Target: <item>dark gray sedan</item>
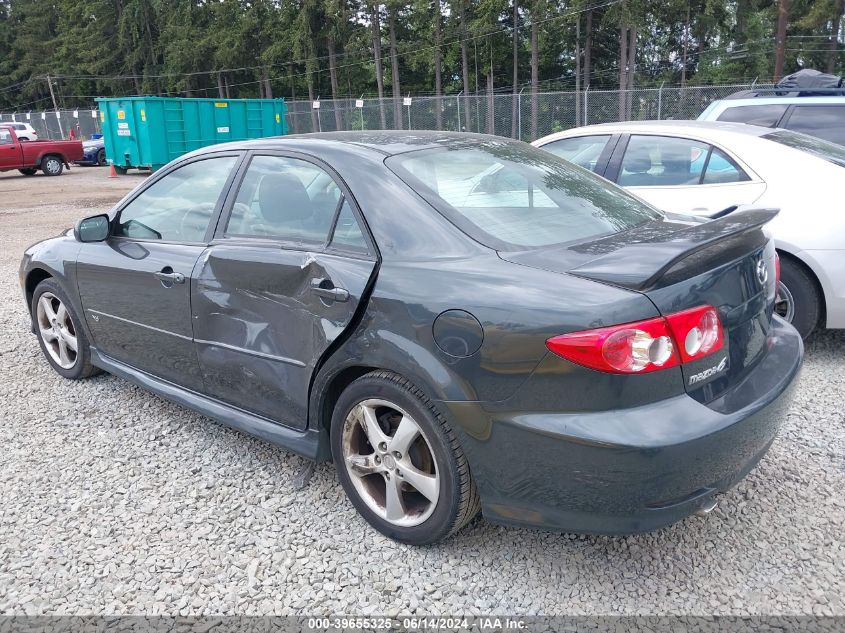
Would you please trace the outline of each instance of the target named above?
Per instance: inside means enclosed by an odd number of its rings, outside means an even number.
[[[775,249],[762,227],[776,211],[743,209],[713,221],[666,215],[589,172],[523,143],[493,137],[426,132],[296,136],[215,146],[184,156],[154,175],[105,215],[82,219],[72,231],[32,246],[24,255],[20,275],[35,332],[48,362],[64,377],[77,380],[104,370],[237,428],[317,460],[334,460],[342,485],[357,510],[379,531],[402,542],[428,544],[458,531],[481,510],[492,521],[582,532],[627,533],[654,529],[713,507],[715,495],[736,483],[761,459],[773,441],[802,358],[802,342],[795,329],[773,314],[777,269]]]

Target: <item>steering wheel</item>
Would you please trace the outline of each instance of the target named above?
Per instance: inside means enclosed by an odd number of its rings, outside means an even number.
[[[212,203],[205,203],[188,209],[182,217],[180,224],[180,234],[183,239],[193,238],[195,236],[200,235],[200,239],[193,239],[190,241],[200,241],[204,235],[216,205]]]

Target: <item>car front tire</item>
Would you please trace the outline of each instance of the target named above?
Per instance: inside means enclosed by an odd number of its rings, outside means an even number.
[[[24,175],[27,176],[32,176],[36,174],[37,173],[37,169],[31,168],[26,168],[24,169],[20,169],[19,172]]]
[[[331,431],[332,454],[341,484],[355,508],[378,531],[394,540],[413,545],[426,545],[449,537],[471,521],[480,509],[480,499],[465,456],[455,434],[444,417],[422,391],[404,378],[392,372],[376,371],[365,375],[352,382],[340,396],[333,412]]]
[[[821,295],[815,279],[799,264],[781,256],[781,275],[775,307],[776,313],[786,319],[796,328],[803,338],[807,338],[818,326],[822,312]]]
[[[104,148],[97,151],[96,160],[96,164],[101,167],[107,165],[106,157]]]
[[[43,354],[55,371],[65,378],[75,380],[86,378],[100,372],[91,363],[90,345],[80,323],[80,319],[60,284],[53,279],[44,279],[34,290],[31,306],[31,311],[34,328]]]

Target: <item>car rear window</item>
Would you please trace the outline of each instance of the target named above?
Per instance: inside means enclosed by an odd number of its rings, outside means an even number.
[[[385,163],[413,189],[461,229],[479,242],[500,250],[539,247],[578,241],[621,232],[660,217],[660,212],[605,180],[556,156],[525,144],[502,141],[485,141],[467,145],[409,152],[390,157]]]
[[[845,167],[845,147],[810,135],[784,130],[777,130],[766,134],[761,137],[795,149],[805,151],[839,166]]]

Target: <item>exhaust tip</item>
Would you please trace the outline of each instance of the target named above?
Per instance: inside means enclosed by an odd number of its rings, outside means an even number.
[[[695,512],[696,516],[704,517],[710,514],[714,510],[717,505],[717,501],[713,499],[710,499],[700,508]]]

